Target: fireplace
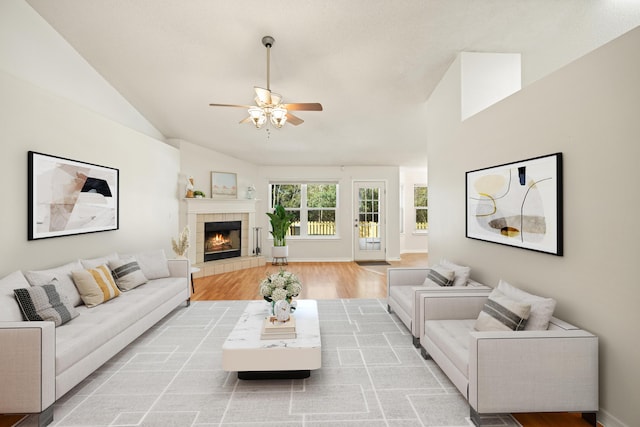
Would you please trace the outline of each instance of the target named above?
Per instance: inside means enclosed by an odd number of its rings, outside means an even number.
[[[209,261],[237,257],[241,257],[241,244],[242,240],[241,231],[241,221],[216,221],[214,222],[206,222],[204,225],[204,262]]]

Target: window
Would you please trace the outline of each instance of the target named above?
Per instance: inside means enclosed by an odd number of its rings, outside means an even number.
[[[422,185],[416,184],[414,187],[414,198],[415,220],[415,231],[428,231],[428,189],[426,185]]]
[[[334,183],[271,183],[270,188],[270,210],[279,203],[295,217],[294,221],[287,236],[313,237],[324,236],[337,236],[337,201],[338,185]]]

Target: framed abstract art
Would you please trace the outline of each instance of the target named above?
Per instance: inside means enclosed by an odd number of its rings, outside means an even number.
[[[119,170],[112,168],[31,151],[28,151],[28,239],[32,240],[103,231],[119,229]]]
[[[467,172],[466,173],[466,237],[557,255],[563,255],[562,165],[562,152]]]

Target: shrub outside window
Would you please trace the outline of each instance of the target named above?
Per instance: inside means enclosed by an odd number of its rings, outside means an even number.
[[[271,183],[270,188],[270,210],[279,203],[289,212],[294,215],[295,219],[287,236],[312,237],[337,236],[337,203],[338,185],[334,183]]]

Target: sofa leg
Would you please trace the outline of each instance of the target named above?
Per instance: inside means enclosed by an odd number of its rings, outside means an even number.
[[[428,353],[424,347],[420,347],[421,354],[424,359],[426,360],[430,360],[431,358],[431,357]]]
[[[474,425],[478,427],[481,427],[481,421],[480,416],[477,411],[470,407],[470,418]]]
[[[390,315],[392,313],[392,309],[391,309],[390,305],[387,305],[387,311]]]
[[[582,419],[583,419],[587,422],[593,427],[597,427],[597,421],[596,412],[589,412],[587,413],[582,413]]]
[[[46,409],[38,414],[38,426],[40,427],[44,427],[53,422],[54,410],[53,411],[54,406],[53,404]]]
[[[414,336],[413,335],[412,339],[414,347],[419,348],[420,348],[420,345],[419,338],[418,338]]]
[[[191,301],[191,300],[189,297],[186,301],[186,306],[189,307],[190,307]]]

